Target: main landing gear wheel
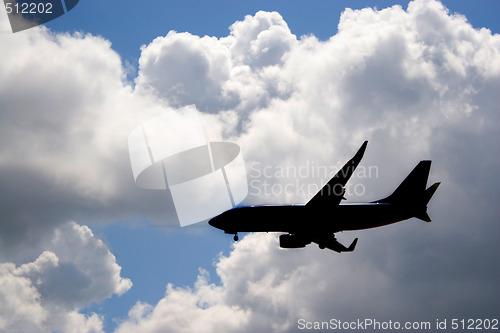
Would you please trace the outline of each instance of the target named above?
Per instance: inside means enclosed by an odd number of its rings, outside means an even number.
[[[239,239],[237,234],[235,234],[233,238],[235,242],[239,240],[237,239]]]

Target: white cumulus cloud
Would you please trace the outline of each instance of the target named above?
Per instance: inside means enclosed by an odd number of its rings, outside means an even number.
[[[311,246],[303,250],[280,250],[276,237],[258,234],[245,236],[227,257],[222,257],[215,263],[221,284],[211,283],[203,272],[193,288],[175,288],[169,284],[164,298],[155,305],[138,303],[117,331],[128,332],[139,330],[187,332],[192,330],[239,332],[269,331],[284,332],[299,331],[296,320],[326,321],[330,319],[353,320],[366,317],[382,320],[431,320],[453,316],[493,316],[499,305],[496,284],[500,271],[491,265],[500,250],[495,236],[498,232],[498,181],[494,176],[500,162],[495,153],[499,141],[499,85],[500,37],[486,29],[474,29],[464,16],[451,13],[438,1],[417,0],[410,3],[405,11],[400,5],[382,9],[345,10],[341,16],[337,34],[326,41],[319,41],[313,36],[294,37],[279,14],[260,12],[234,24],[228,37],[211,40],[218,49],[226,47],[230,55],[224,63],[230,65],[229,75],[221,79],[218,101],[199,105],[199,109],[218,114],[205,118],[217,124],[226,123],[230,114],[232,130],[221,134],[241,145],[256,187],[247,200],[251,202],[305,202],[313,194],[300,190],[300,184],[322,181],[310,173],[314,166],[337,165],[347,160],[366,138],[370,141],[362,166],[376,166],[377,172],[372,177],[353,179],[354,183],[362,184],[367,192],[347,199],[374,200],[389,194],[421,159],[433,159],[430,181],[443,181],[428,209],[435,222],[427,225],[413,220],[386,228],[363,232],[356,253],[340,256]],[[310,174],[304,178],[288,173],[305,165]],[[161,42],[166,46],[168,38],[182,38],[176,34],[169,34]],[[349,242],[355,237],[351,233],[339,236]],[[287,184],[298,185],[290,191],[280,191]],[[241,324],[233,326],[229,318],[239,318]],[[271,189],[277,190],[266,194],[264,180]],[[181,313],[172,310],[177,306],[185,311]],[[204,96],[191,96],[202,102]],[[289,172],[276,166],[289,166]],[[149,55],[147,45],[142,54]]]
[[[92,302],[98,302],[115,294],[120,295],[130,289],[132,285],[131,281],[120,276],[121,267],[116,263],[116,259],[102,242],[94,236],[88,227],[71,222],[56,229],[47,250],[33,261],[17,266],[12,263],[0,263],[0,297],[1,301],[0,312],[0,331],[19,332],[51,332],[55,331],[74,332],[103,332],[103,320],[99,315],[94,313],[87,316],[78,312]]]
[[[103,331],[102,317],[98,314],[84,315],[80,311],[88,305],[129,290],[131,281],[120,276],[120,267],[107,247],[85,226],[69,221],[76,220],[83,224],[145,216],[150,219],[165,216],[173,222],[171,207],[158,194],[136,190],[127,154],[127,135],[142,122],[165,110],[195,103],[206,125],[208,137],[240,144],[255,188],[250,189],[249,203],[304,202],[314,193],[300,188],[304,184],[321,185],[329,175],[312,175],[313,167],[338,165],[348,159],[365,139],[370,141],[362,166],[376,166],[376,175],[351,180],[366,187],[364,194],[347,198],[370,200],[389,194],[420,159],[433,159],[431,181],[443,181],[429,208],[434,223],[427,225],[410,221],[379,230],[365,231],[354,254],[340,256],[311,246],[303,250],[280,250],[275,235],[247,235],[228,256],[219,258],[216,264],[220,284],[213,283],[203,270],[193,288],[179,288],[168,284],[164,297],[156,304],[137,303],[116,331],[172,332],[214,332],[297,331],[297,319],[326,321],[335,316],[344,321],[367,315],[386,320],[436,320],[436,316],[485,317],[496,315],[500,299],[497,286],[500,270],[492,265],[498,255],[498,180],[494,177],[498,169],[500,60],[500,37],[486,29],[473,29],[464,16],[452,14],[438,1],[416,0],[405,9],[399,6],[382,9],[344,10],[336,35],[323,42],[312,36],[295,36],[278,13],[259,12],[233,24],[227,37],[219,38],[172,32],[143,46],[134,89],[126,83],[121,60],[104,38],[83,34],[58,34],[36,27],[28,33],[1,36],[0,71],[0,186],[2,219],[0,225],[0,331]],[[266,176],[264,169],[277,171],[279,165],[295,170],[306,165],[306,177],[285,173]],[[348,243],[355,235],[340,235]]]

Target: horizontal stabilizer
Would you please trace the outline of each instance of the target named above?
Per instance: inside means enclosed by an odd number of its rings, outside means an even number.
[[[424,199],[423,199],[425,204],[427,205],[427,204],[430,200],[439,186],[440,184],[440,182],[436,182],[438,183],[435,183],[427,189],[425,191],[424,195]]]
[[[423,211],[423,212],[416,214],[415,217],[426,222],[432,222],[432,221],[426,211]]]

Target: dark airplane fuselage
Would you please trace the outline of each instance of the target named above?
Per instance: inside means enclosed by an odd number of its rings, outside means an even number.
[[[230,234],[234,234],[234,241],[238,240],[237,232],[286,232],[279,239],[281,248],[302,248],[313,242],[318,244],[320,249],[326,248],[338,252],[353,252],[359,239],[357,238],[347,247],[337,241],[334,234],[341,231],[368,229],[382,226],[405,220],[414,217],[427,222],[432,222],[427,213],[427,204],[440,184],[439,181],[426,189],[431,163],[430,159],[421,161],[402,182],[391,195],[375,202],[352,204],[340,204],[344,198],[346,184],[362,158],[367,145],[366,140],[357,152],[305,205],[257,206],[234,208],[223,213],[211,219],[208,224]]]
[[[274,206],[270,205],[242,207],[229,210],[211,219],[209,224],[230,234],[234,234],[238,232],[287,232],[292,233],[317,231],[333,233],[341,231],[367,229],[390,224],[411,218],[415,215],[409,207],[396,205],[388,203],[362,203],[360,204],[341,204],[333,209],[334,213],[326,209],[319,210],[301,205],[294,205]]]

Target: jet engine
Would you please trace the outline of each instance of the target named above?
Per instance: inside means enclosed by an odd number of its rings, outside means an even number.
[[[283,248],[301,248],[311,243],[311,242],[301,237],[299,237],[293,234],[284,234],[280,236],[280,247]]]

